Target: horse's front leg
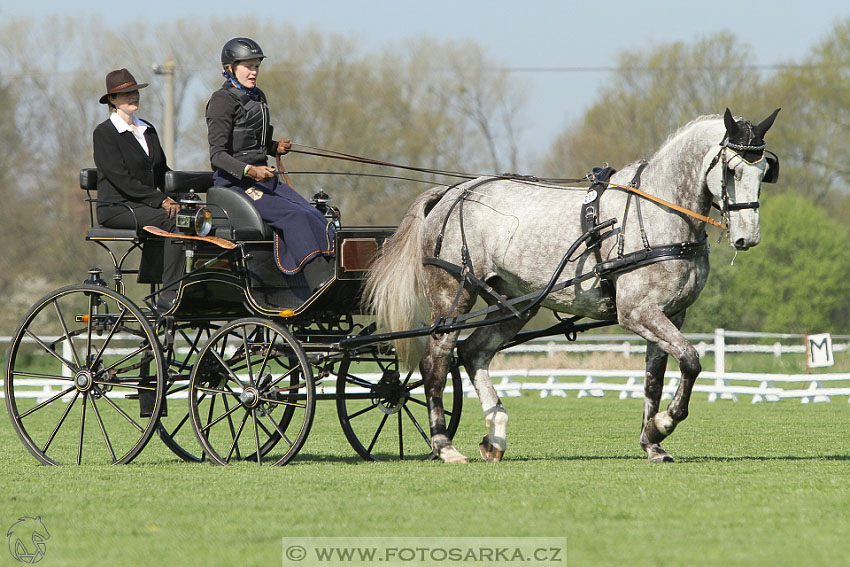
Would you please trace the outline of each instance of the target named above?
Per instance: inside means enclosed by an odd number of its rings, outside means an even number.
[[[640,440],[651,462],[668,462],[674,459],[660,447],[660,443],[673,432],[678,424],[687,418],[690,398],[694,384],[701,370],[698,354],[693,346],[687,341],[678,328],[684,322],[684,313],[674,317],[672,322],[658,307],[643,306],[619,313],[620,325],[644,337],[652,346],[648,344],[645,395],[644,421]],[[667,359],[665,354],[674,356],[681,370],[681,379],[675,395],[665,411],[657,412],[663,385],[663,377]]]
[[[428,407],[432,453],[448,463],[465,463],[469,460],[452,446],[452,441],[448,436],[443,402],[443,394],[452,353],[458,336],[458,332],[439,335],[433,335],[428,338],[425,353],[420,362],[420,370],[423,380]]]
[[[664,450],[659,443],[650,441],[647,432],[647,426],[658,412],[659,406],[663,391],[664,379],[668,358],[668,354],[662,350],[654,343],[647,343],[646,358],[646,368],[644,386],[644,407],[640,438],[640,445],[646,453],[650,462],[672,462],[674,458]]]

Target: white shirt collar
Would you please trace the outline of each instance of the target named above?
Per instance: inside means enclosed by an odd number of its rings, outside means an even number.
[[[132,131],[127,123],[115,112],[110,113],[110,120],[116,128],[119,133],[122,133],[126,131]],[[133,123],[138,129],[139,133],[143,135],[148,126],[148,124],[141,120],[137,116],[133,115]]]

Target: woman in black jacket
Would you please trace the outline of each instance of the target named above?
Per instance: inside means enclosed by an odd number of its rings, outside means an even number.
[[[227,42],[222,50],[221,59],[225,81],[221,88],[213,93],[207,105],[206,114],[211,163],[215,185],[237,187],[244,191],[252,200],[261,217],[274,229],[277,267],[286,274],[296,274],[312,259],[333,254],[334,237],[333,227],[319,211],[288,185],[280,181],[274,169],[268,166],[267,155],[286,154],[292,145],[289,140],[274,141],[265,94],[256,85],[260,65],[265,56],[257,43],[247,38],[234,38]]]
[[[154,126],[134,116],[139,106],[139,90],[149,85],[144,83],[139,84],[126,68],[109,72],[106,77],[107,92],[100,99],[100,103],[109,105],[110,117],[96,127],[93,133],[94,160],[98,171],[98,195],[97,216],[99,224],[112,228],[127,228],[139,230],[146,225],[153,225],[168,231],[175,231],[175,217],[180,205],[159,190],[164,184],[165,173],[169,169]],[[155,244],[158,240],[149,240],[144,245],[139,275],[159,265],[158,255],[162,254],[162,283],[176,282],[183,274],[182,248],[169,239],[165,239],[163,253]],[[161,292],[156,306],[163,312],[172,305],[176,295],[175,286],[166,286]]]

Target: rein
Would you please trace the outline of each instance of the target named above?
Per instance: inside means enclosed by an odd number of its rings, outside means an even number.
[[[394,163],[376,159],[300,144],[292,142],[290,153],[296,153],[359,163],[389,167],[431,174],[470,180],[482,177],[501,179],[523,180],[531,182],[556,183],[577,183],[586,181],[586,178],[544,178],[533,176],[510,173],[499,174],[460,172],[418,167]]]
[[[672,203],[643,191],[635,187],[631,186],[608,183],[609,187],[614,187],[628,191],[646,199],[696,219],[706,222],[723,230],[727,228],[726,224],[715,220],[707,216],[702,215],[693,211]]]

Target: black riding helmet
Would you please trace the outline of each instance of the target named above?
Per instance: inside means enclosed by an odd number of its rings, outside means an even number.
[[[261,48],[254,40],[242,37],[238,37],[230,40],[226,43],[222,49],[221,56],[221,62],[223,67],[242,61],[253,59],[264,59],[265,57]]]

